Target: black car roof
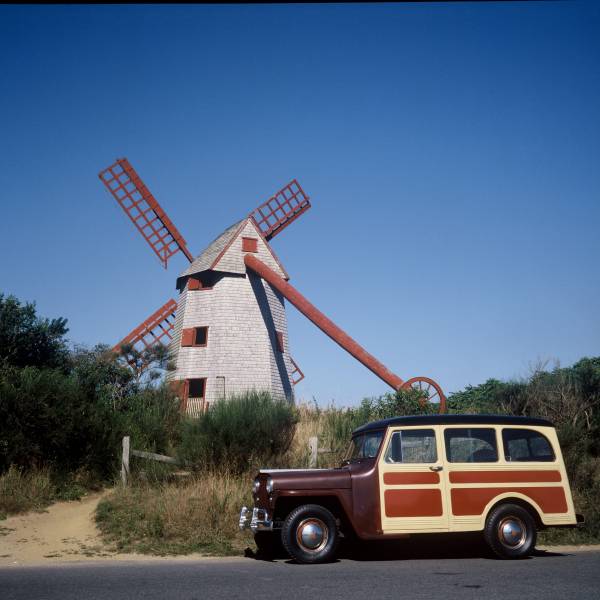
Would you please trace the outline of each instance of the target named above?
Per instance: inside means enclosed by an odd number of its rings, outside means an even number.
[[[525,425],[555,427],[550,421],[541,418],[523,417],[523,416],[472,414],[468,415],[458,414],[441,414],[436,415],[398,416],[365,424],[353,431],[353,435],[367,431],[384,429],[390,426],[399,426],[403,425],[410,426],[416,425],[471,424],[500,425]]]

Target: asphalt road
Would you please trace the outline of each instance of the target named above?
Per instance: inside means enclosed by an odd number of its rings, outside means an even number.
[[[562,554],[540,553],[529,559],[518,561],[503,561],[481,556],[452,558],[431,556],[419,558],[378,556],[342,559],[335,563],[322,565],[298,565],[284,559],[268,562],[247,558],[189,560],[185,561],[174,559],[157,562],[103,562],[70,564],[36,567],[0,567],[0,600],[89,600],[106,599],[183,600],[273,598],[295,599],[299,598],[322,599],[336,598],[370,600],[386,598],[429,599],[503,599],[510,598],[547,600],[552,599],[598,598],[600,591],[600,552],[588,551]]]

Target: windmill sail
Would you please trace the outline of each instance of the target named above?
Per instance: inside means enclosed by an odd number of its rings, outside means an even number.
[[[172,339],[175,322],[175,315],[177,307],[175,300],[171,299],[166,303],[120,341],[112,350],[118,353],[123,345],[131,345],[135,348],[140,351],[150,347],[158,343],[167,344]]]
[[[118,159],[114,164],[99,173],[100,178],[150,246],[166,269],[168,260],[175,254],[181,250],[191,263],[193,258],[187,247],[183,237],[169,218],[126,158]]]
[[[249,215],[255,222],[265,239],[269,240],[279,233],[286,227],[303,213],[310,208],[311,205],[308,197],[302,189],[298,182],[294,179],[287,185],[253,211]]]

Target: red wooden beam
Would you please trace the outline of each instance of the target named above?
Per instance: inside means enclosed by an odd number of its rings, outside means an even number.
[[[394,389],[398,389],[404,384],[403,380],[388,369],[320,311],[292,286],[261,261],[249,254],[245,254],[244,261],[246,266],[266,281],[277,290],[293,305],[327,335],[355,358]]]

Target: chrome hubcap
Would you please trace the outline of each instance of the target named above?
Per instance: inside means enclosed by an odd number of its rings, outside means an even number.
[[[517,518],[512,516],[504,519],[500,522],[498,529],[498,536],[502,544],[512,549],[520,548],[525,543],[526,535],[526,528],[523,522]]]
[[[329,535],[327,526],[319,519],[315,518],[309,518],[304,520],[298,525],[296,533],[296,538],[299,546],[304,550],[310,552],[319,552],[327,543]]]

